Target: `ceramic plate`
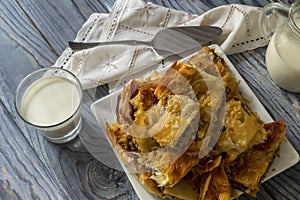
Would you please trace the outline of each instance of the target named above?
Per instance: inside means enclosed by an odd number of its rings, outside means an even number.
[[[215,49],[217,54],[224,59],[230,69],[232,74],[234,75],[236,79],[241,81],[239,89],[242,93],[244,97],[251,100],[250,108],[255,112],[257,112],[265,123],[274,121],[258,99],[250,88],[243,79],[235,68],[230,61],[223,52],[220,47],[216,45],[210,46]],[[106,130],[106,123],[114,123],[116,118],[115,114],[115,110],[117,102],[117,96],[122,91],[117,91],[97,101],[90,106],[92,110],[104,133]],[[268,171],[264,180],[265,181],[269,179],[292,166],[299,161],[299,156],[297,152],[293,147],[288,140],[285,140],[281,143],[279,155],[278,157],[277,155]],[[126,173],[132,185],[140,199],[149,200],[160,199],[155,197],[146,190],[135,178],[132,174]]]

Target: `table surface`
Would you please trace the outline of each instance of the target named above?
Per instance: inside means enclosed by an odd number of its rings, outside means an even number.
[[[0,0],[0,7],[0,93],[0,168],[0,199],[81,199],[138,199],[124,172],[118,171],[110,168],[100,162],[88,152],[80,138],[76,139],[68,144],[58,145],[49,142],[31,127],[25,124],[17,115],[14,108],[14,94],[18,83],[25,75],[37,69],[51,66],[67,47],[67,42],[74,39],[77,32],[92,13],[97,12],[108,13],[114,4],[114,0],[87,0],[83,1],[65,0],[17,0],[13,1],[7,0]],[[229,58],[275,120],[284,120],[287,124],[287,137],[295,148],[300,152],[300,95],[289,93],[277,87],[272,81],[267,73],[264,59],[266,48],[262,47],[257,49],[229,56]],[[300,164],[297,164],[282,173],[262,184],[261,188],[256,199],[298,199],[300,195]],[[232,3],[238,3],[262,7],[270,1],[263,0],[217,0],[213,1],[169,0],[152,0],[151,2],[175,9],[182,10],[199,15],[216,6]],[[91,94],[86,91],[83,109],[83,116],[92,118],[89,106],[93,98]],[[85,130],[100,131],[97,122],[85,123]],[[106,95],[106,88],[104,85],[98,95],[102,96]],[[239,199],[254,199],[246,195],[242,195]],[[286,3],[291,3],[291,1],[282,1]]]

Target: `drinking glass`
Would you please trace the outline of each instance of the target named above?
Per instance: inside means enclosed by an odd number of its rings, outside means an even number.
[[[15,97],[15,108],[20,117],[27,123],[38,129],[50,141],[54,143],[65,143],[75,138],[79,134],[82,124],[80,110],[82,102],[82,87],[76,76],[70,72],[64,69],[52,67],[44,68],[33,72],[26,76],[18,85]]]

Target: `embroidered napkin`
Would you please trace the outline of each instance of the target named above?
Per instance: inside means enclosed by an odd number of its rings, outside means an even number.
[[[222,28],[223,34],[215,41],[211,42],[220,45],[224,52],[228,55],[252,49],[266,45],[268,41],[261,36],[258,26],[258,21],[261,8],[235,4],[220,6],[200,15],[191,14],[181,11],[175,10],[141,0],[117,0],[109,14],[97,13],[92,14],[79,31],[74,41],[83,42],[111,41],[135,39],[136,40],[151,40],[157,31],[167,27],[178,26],[212,25]],[[109,45],[111,46],[101,46],[90,49],[74,52],[68,47],[53,66],[62,67],[74,73],[80,80],[84,89],[96,87],[102,84],[108,83],[112,86],[126,75],[130,70],[130,75],[135,74],[144,73],[152,67],[159,67],[164,59],[151,48],[146,46]]]

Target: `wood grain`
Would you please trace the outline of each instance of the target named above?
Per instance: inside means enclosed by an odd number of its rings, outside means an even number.
[[[108,167],[91,155],[83,144],[83,138],[79,138],[65,145],[55,145],[47,141],[35,130],[20,120],[14,109],[14,95],[18,82],[28,73],[38,68],[51,66],[67,46],[67,41],[74,39],[78,30],[91,14],[95,12],[108,13],[113,6],[114,0],[87,0],[83,1],[65,0],[41,0],[37,1],[31,0],[16,0],[12,1],[4,0],[0,2],[0,122],[0,199],[86,199],[138,199],[134,191],[124,173]],[[289,93],[275,86],[267,73],[264,58],[266,48],[260,48],[255,50],[243,52],[229,57],[234,64],[274,119],[287,121],[288,126],[287,137],[300,153],[300,112],[300,95]],[[262,200],[277,199],[298,199],[300,191],[299,179],[300,175],[300,165],[298,164],[263,184],[257,198]],[[192,0],[152,0],[151,2],[172,8],[196,14],[201,14],[214,7],[231,3],[239,3],[257,6],[265,6],[270,1],[231,0],[202,1]],[[101,131],[91,113],[89,106],[95,99],[107,94],[107,87],[100,87],[95,97],[95,90],[86,91],[84,99],[83,113],[85,122],[82,137],[87,137],[90,131]],[[243,200],[254,198],[243,195],[239,198]],[[289,0],[281,2],[291,3]],[[98,145],[106,145],[103,138],[103,144]]]

